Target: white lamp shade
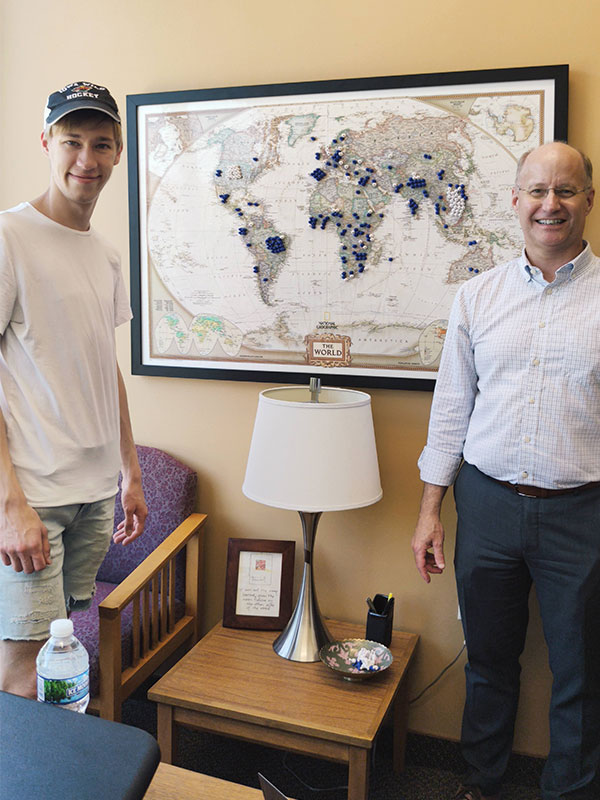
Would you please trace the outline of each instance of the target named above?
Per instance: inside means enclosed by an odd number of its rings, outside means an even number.
[[[264,390],[260,395],[245,479],[242,490],[249,499],[271,506],[298,511],[315,512],[351,509],[375,503],[382,496],[371,408],[371,397],[366,393],[349,389],[323,388],[319,394],[319,402],[311,402],[310,388],[290,386]]]

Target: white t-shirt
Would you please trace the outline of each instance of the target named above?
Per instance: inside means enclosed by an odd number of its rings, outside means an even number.
[[[6,422],[10,456],[26,498],[32,506],[54,506],[103,500],[116,492],[120,458],[120,429],[114,328],[132,318],[116,250],[93,229],[82,232],[60,225],[37,211],[28,203],[24,203],[0,214],[0,406]]]

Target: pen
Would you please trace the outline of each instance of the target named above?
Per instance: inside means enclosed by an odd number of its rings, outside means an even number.
[[[366,600],[370,610],[375,613],[377,613],[376,608],[371,597],[367,597]]]
[[[383,612],[384,615],[388,613],[391,603],[393,599],[393,594],[390,592],[388,595],[385,606]]]

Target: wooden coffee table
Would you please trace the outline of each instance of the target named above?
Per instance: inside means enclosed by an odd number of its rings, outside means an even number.
[[[394,661],[384,673],[358,682],[346,681],[321,663],[303,663],[286,660],[273,651],[274,632],[225,628],[219,623],[161,679],[149,691],[148,698],[158,703],[158,740],[164,762],[171,763],[176,759],[176,727],[184,726],[348,764],[348,800],[367,800],[371,747],[389,709],[393,709],[394,743],[394,768],[398,773],[403,768],[408,706],[406,688],[407,673],[418,639],[418,635],[394,631],[391,645]],[[355,637],[364,638],[364,626],[327,620],[327,625],[334,639]]]
[[[263,794],[261,790],[248,787],[163,763],[161,763],[158,768],[148,789],[143,800],[264,800]]]

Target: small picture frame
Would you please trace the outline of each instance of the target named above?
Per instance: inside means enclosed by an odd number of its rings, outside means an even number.
[[[292,598],[295,546],[295,541],[259,539],[229,538],[228,548],[223,623],[224,627],[264,630],[282,630],[292,614]]]

